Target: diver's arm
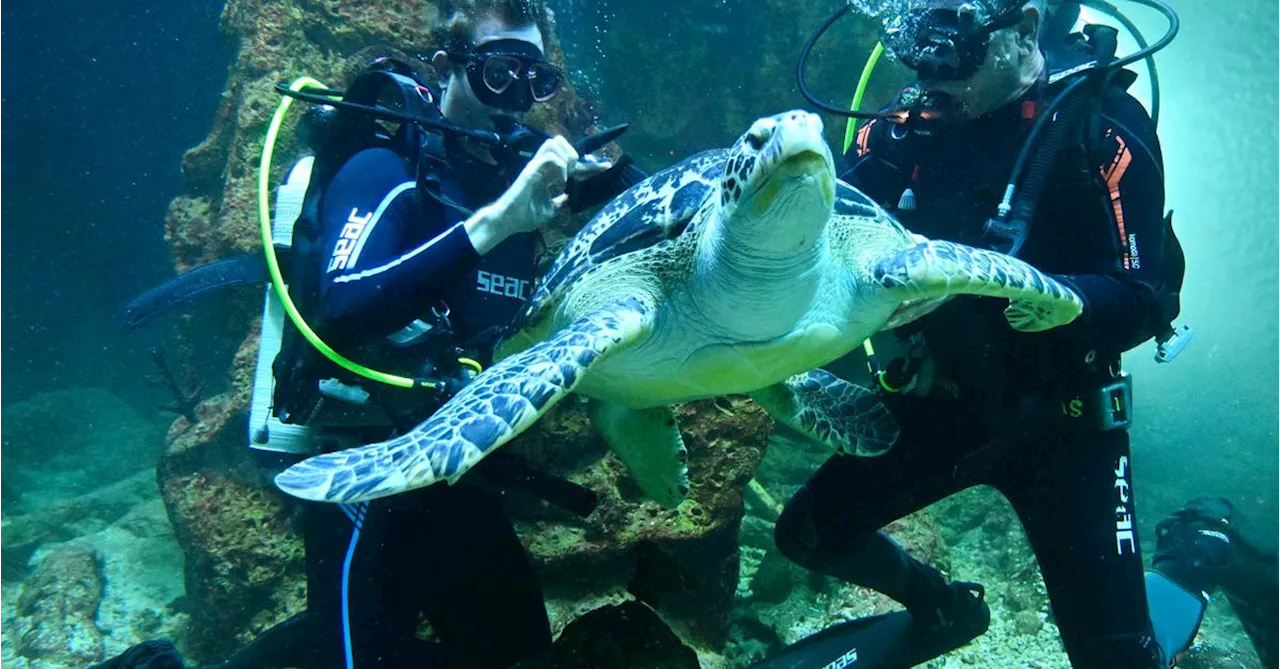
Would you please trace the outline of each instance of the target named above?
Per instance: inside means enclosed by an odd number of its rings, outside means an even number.
[[[437,231],[444,222],[424,220],[410,167],[389,149],[371,149],[355,155],[334,178],[325,197],[323,229],[330,231],[325,248],[328,253],[319,291],[325,304],[326,328],[337,342],[346,334],[360,338],[390,334],[418,316],[439,287],[460,278],[478,264],[480,258],[512,234],[536,230],[557,215],[566,198],[563,193],[569,171],[578,157],[574,150],[561,136],[546,141],[513,183],[496,201],[477,210],[466,220],[422,240],[419,230]]]
[[[1108,158],[1102,169],[1109,204],[1107,214],[1094,224],[1108,226],[1110,234],[1118,240],[1116,264],[1120,269],[1114,272],[1077,274],[1062,277],[1085,301],[1085,311],[1077,321],[1065,327],[1062,332],[1086,339],[1091,345],[1122,350],[1152,334],[1162,324],[1154,322],[1159,311],[1155,289],[1162,277],[1165,237],[1163,172],[1159,147],[1144,112],[1138,106],[1138,112],[1109,117],[1104,109],[1103,122],[1112,130],[1106,144],[1115,150],[1104,153]]]
[[[493,203],[479,209],[462,225],[476,252],[482,256],[512,234],[535,231],[555,217],[568,198],[564,193],[569,175],[578,160],[578,153],[562,136],[556,136],[544,142],[510,187]]]
[[[322,228],[327,232],[322,247],[320,294],[324,307],[326,336],[339,343],[345,338],[362,339],[390,334],[416,318],[431,301],[433,288],[458,279],[478,264],[480,256],[461,223],[444,229],[444,220],[424,221],[414,176],[404,160],[388,149],[372,149],[357,154],[340,170],[331,183],[323,203]]]

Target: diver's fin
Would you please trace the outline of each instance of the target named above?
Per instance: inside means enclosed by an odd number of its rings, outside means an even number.
[[[896,669],[907,666],[893,663],[895,657],[910,639],[912,616],[905,610],[859,619],[833,626],[799,641],[760,663],[750,669],[815,669],[829,667],[855,667],[859,669]]]
[[[136,297],[121,308],[118,317],[123,327],[132,330],[156,317],[207,293],[237,286],[266,283],[269,279],[266,265],[261,252],[252,252],[205,264],[178,275]],[[280,256],[288,255],[286,250],[277,250]]]
[[[1144,575],[1155,640],[1164,657],[1173,658],[1190,648],[1200,627],[1207,605],[1207,598],[1188,590],[1167,576],[1157,571],[1149,571]]]
[[[855,667],[859,669],[905,669],[922,664],[964,646],[987,630],[991,616],[980,587],[962,583],[956,584],[968,599],[963,600],[960,617],[941,624],[926,626],[915,624],[909,611],[900,611],[863,618],[836,625],[789,646],[751,669],[799,669],[837,667]]]

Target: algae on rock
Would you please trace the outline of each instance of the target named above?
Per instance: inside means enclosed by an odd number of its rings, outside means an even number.
[[[94,623],[103,591],[103,583],[97,555],[84,547],[69,547],[59,549],[45,558],[38,569],[24,582],[16,604],[16,617],[9,623],[16,629],[6,630],[9,637],[16,640],[16,654],[27,659],[80,667],[101,660],[103,653],[102,633]]]

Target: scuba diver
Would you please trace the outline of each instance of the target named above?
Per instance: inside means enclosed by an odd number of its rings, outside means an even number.
[[[277,466],[309,455],[308,448],[332,449],[399,434],[427,417],[487,363],[501,331],[519,315],[536,277],[542,231],[563,213],[602,204],[645,176],[624,156],[615,163],[585,155],[562,137],[547,137],[518,123],[519,116],[558,94],[564,74],[543,55],[549,10],[537,0],[485,0],[466,3],[448,19],[445,45],[428,59],[442,93],[437,106],[422,63],[380,57],[339,98],[329,90],[300,126],[300,138],[315,151],[314,162],[300,163],[306,188],[289,242],[285,303],[302,314],[268,347],[273,293],[269,292],[255,397],[266,396],[271,420],[251,417],[250,443]],[[450,485],[436,486],[375,502],[350,505],[301,503],[307,578],[307,610],[264,632],[218,667],[504,667],[546,651],[552,640],[543,597],[531,562],[502,506],[508,488],[521,488],[584,515],[594,506],[595,495],[566,481],[549,481],[508,458]],[[183,666],[172,644],[153,640],[101,665],[110,668]],[[139,303],[131,318],[141,322],[156,301],[166,305],[198,290],[178,286]],[[398,377],[353,364],[346,354],[407,375]],[[268,264],[277,285],[282,271],[269,243]],[[589,144],[595,150],[620,133],[615,128]],[[418,638],[421,618],[430,624],[434,640]],[[269,134],[263,168],[268,167],[277,122]],[[311,101],[304,89],[292,87],[281,93]],[[409,378],[409,383],[368,382]],[[285,186],[295,185],[296,166]]]
[[[883,400],[903,426],[898,443],[880,458],[831,457],[789,501],[776,525],[776,546],[800,566],[885,593],[906,610],[842,624],[793,645],[757,667],[908,667],[961,647],[987,630],[991,617],[981,584],[948,581],[939,570],[910,556],[879,528],[975,484],[993,486],[1012,503],[1037,558],[1066,651],[1074,667],[1168,667],[1192,643],[1211,592],[1255,550],[1242,542],[1226,500],[1199,500],[1160,524],[1153,568],[1145,574],[1138,541],[1128,427],[1132,410],[1130,377],[1120,367],[1121,354],[1154,337],[1159,361],[1170,361],[1191,337],[1188,327],[1174,328],[1184,263],[1164,207],[1163,163],[1153,121],[1126,89],[1135,77],[1122,66],[1151,55],[1176,35],[1178,17],[1159,0],[1140,0],[1165,12],[1171,27],[1164,39],[1134,56],[1115,58],[1116,30],[1089,25],[1073,34],[1079,3],[1057,3],[1051,16],[1043,0],[908,0],[903,12],[885,19],[881,43],[918,76],[884,112],[848,113],[817,100],[804,84],[804,65],[813,44],[849,7],[837,11],[811,38],[798,66],[801,92],[822,110],[869,120],[851,139],[840,178],[873,197],[914,233],[1013,254],[1060,280],[1084,299],[1084,312],[1074,323],[1045,333],[1019,334],[1007,326],[998,301],[958,297],[895,332],[902,353],[883,369],[868,346],[869,362]],[[1270,576],[1254,582],[1263,595],[1238,586],[1234,593],[1264,611],[1251,627],[1275,655],[1275,557],[1269,556]]]

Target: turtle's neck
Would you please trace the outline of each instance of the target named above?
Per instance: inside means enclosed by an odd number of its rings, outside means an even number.
[[[700,243],[692,291],[699,308],[707,317],[707,322],[746,341],[766,341],[791,331],[795,323],[809,312],[820,282],[824,266],[822,259],[828,247],[824,221],[808,230],[791,227],[792,234],[769,236],[767,245],[762,245],[760,235],[741,221],[731,221],[727,225],[717,217]],[[802,226],[801,221],[788,221],[781,225]]]

